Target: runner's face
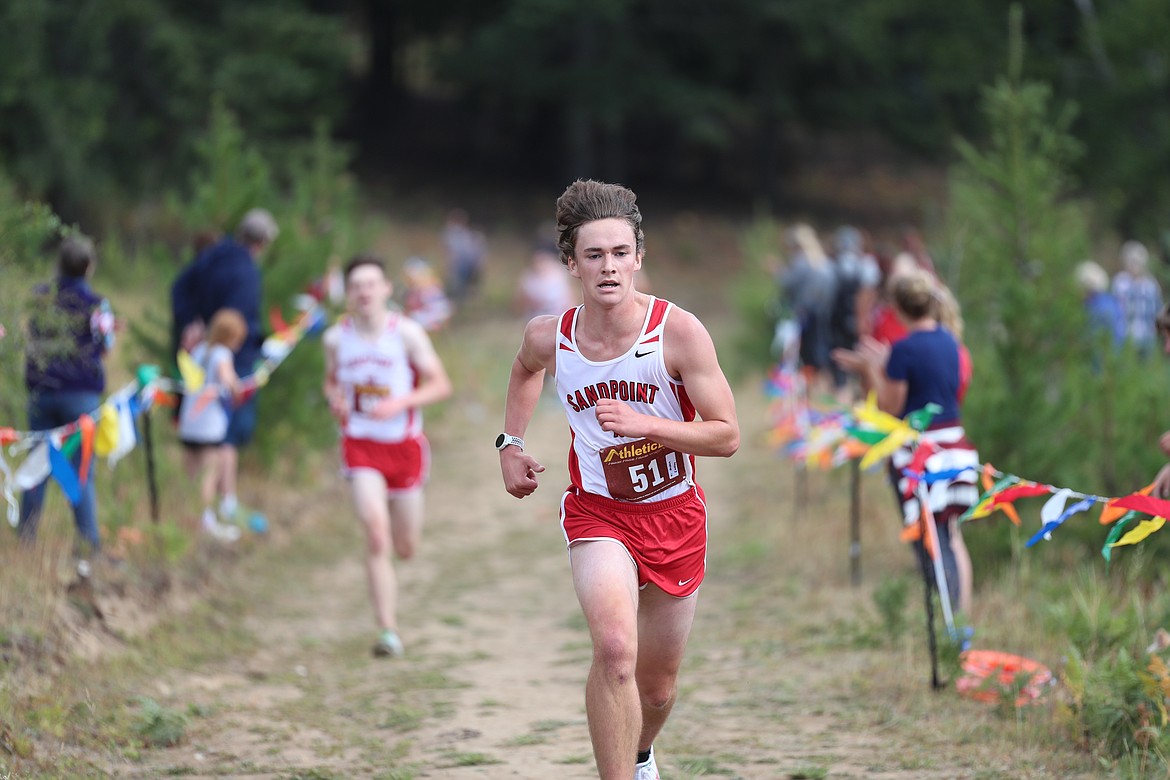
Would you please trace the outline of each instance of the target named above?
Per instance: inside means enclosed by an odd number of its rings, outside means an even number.
[[[574,256],[568,261],[568,269],[571,275],[581,280],[585,299],[603,303],[616,303],[625,299],[634,288],[635,273],[641,266],[642,256],[636,252],[636,241],[632,227],[624,220],[617,218],[608,218],[585,223],[578,231]]]
[[[350,311],[356,315],[370,316],[383,310],[391,294],[391,284],[380,269],[373,265],[362,265],[353,269],[347,281],[347,300]]]

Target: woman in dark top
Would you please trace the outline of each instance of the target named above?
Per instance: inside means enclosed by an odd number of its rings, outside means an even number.
[[[35,431],[48,430],[77,421],[84,414],[92,414],[98,409],[105,386],[104,358],[114,341],[114,319],[107,300],[93,291],[88,284],[96,265],[94,245],[88,238],[73,236],[62,242],[58,258],[58,276],[55,282],[38,287],[36,308],[29,321],[26,369],[30,428]],[[101,546],[91,461],[89,473],[81,475],[81,499],[72,508],[79,538],[94,552]],[[28,543],[35,538],[47,483],[43,481],[23,494],[18,530],[21,538]],[[74,460],[75,468],[81,463],[79,454]]]
[[[941,407],[918,445],[932,448],[922,472],[940,472],[966,469],[956,477],[923,487],[906,495],[910,483],[903,472],[915,455],[909,446],[891,456],[891,472],[907,526],[918,522],[920,512],[919,493],[925,493],[936,524],[945,575],[952,606],[966,612],[971,606],[972,576],[970,558],[962,538],[957,518],[980,498],[976,482],[980,468],[977,453],[966,438],[960,415],[960,399],[964,386],[959,342],[938,320],[939,300],[938,283],[926,271],[916,270],[899,274],[892,282],[893,301],[898,315],[907,327],[908,336],[889,347],[867,337],[855,350],[836,350],[832,356],[840,366],[859,375],[865,389],[874,391],[879,409],[901,418],[932,403]]]

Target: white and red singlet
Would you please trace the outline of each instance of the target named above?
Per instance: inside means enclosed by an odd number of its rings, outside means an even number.
[[[652,297],[641,333],[627,353],[607,361],[592,361],[582,355],[576,346],[575,329],[581,306],[563,313],[558,327],[555,372],[556,388],[567,415],[572,437],[568,468],[572,484],[581,491],[624,502],[656,502],[673,498],[689,491],[694,483],[694,458],[653,441],[618,436],[601,428],[594,409],[599,398],[613,398],[626,403],[637,412],[679,421],[694,421],[696,414],[682,383],[669,375],[664,361],[664,329],[674,304]]]
[[[401,314],[391,313],[384,328],[374,337],[360,334],[349,317],[339,322],[336,351],[336,380],[348,401],[349,411],[343,426],[343,434],[347,438],[386,443],[393,443],[420,436],[422,432],[422,416],[414,407],[385,420],[370,416],[379,403],[389,397],[406,395],[413,390],[417,382],[417,373],[410,361],[406,343],[401,330],[409,325]]]

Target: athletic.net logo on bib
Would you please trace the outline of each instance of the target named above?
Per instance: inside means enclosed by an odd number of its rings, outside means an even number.
[[[686,475],[680,464],[681,455],[676,451],[648,439],[638,440],[601,449],[599,455],[610,494],[616,499],[636,502],[650,498],[682,482]]]

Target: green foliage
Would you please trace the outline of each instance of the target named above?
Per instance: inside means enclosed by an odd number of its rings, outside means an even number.
[[[250,132],[270,143],[303,138],[309,128],[304,117],[341,117],[344,107],[343,83],[352,48],[341,15],[317,12],[305,1],[263,0],[246,4],[188,3],[177,0],[127,0],[98,4],[74,0],[30,0],[0,6],[0,30],[6,31],[0,57],[0,161],[29,191],[48,196],[74,214],[79,206],[103,210],[119,191],[153,189],[180,180],[196,155],[194,147],[212,94],[221,94],[225,105],[241,113]]]
[[[189,721],[186,715],[180,711],[161,705],[149,697],[139,697],[137,701],[139,708],[134,727],[136,733],[146,747],[172,747],[181,743],[185,737]]]
[[[212,100],[206,131],[194,141],[197,164],[192,177],[189,198],[181,207],[182,216],[190,230],[212,229],[221,234],[230,233],[248,209],[271,201],[274,193],[268,164],[257,149],[249,143],[237,117],[226,105],[222,95],[216,94]]]
[[[22,199],[11,181],[0,172],[0,289],[6,293],[0,297],[0,323],[5,335],[0,338],[0,424],[10,424],[25,417],[24,359],[26,346],[24,324],[33,307],[33,288],[36,283],[50,281],[55,275],[53,262],[48,252],[51,243],[69,232],[68,228],[47,205]]]
[[[981,148],[965,141],[958,144],[962,161],[951,174],[952,208],[948,231],[959,256],[949,273],[964,306],[976,375],[965,410],[966,423],[984,459],[1027,477],[1103,492],[1135,486],[1154,471],[1148,450],[1134,444],[1150,438],[1153,407],[1148,400],[1159,396],[1159,379],[1127,356],[1096,362],[1075,282],[1074,266],[1089,255],[1087,208],[1070,197],[1076,185],[1069,171],[1081,148],[1069,132],[1074,118],[1073,108],[1052,109],[1052,92],[1046,85],[1021,79],[1023,50],[1018,17],[1009,72],[983,93],[990,138]]]
[[[907,626],[906,613],[909,585],[905,578],[885,578],[878,585],[873,594],[873,599],[878,611],[887,640],[891,644],[895,644],[903,635]]]
[[[778,263],[778,252],[781,242],[781,226],[771,218],[760,217],[748,224],[740,233],[741,252],[745,267],[735,278],[731,293],[731,304],[738,317],[734,343],[735,348],[724,356],[725,370],[732,379],[741,378],[751,371],[763,369],[773,363],[772,342],[776,324],[781,315],[781,301],[778,287],[771,274]]]
[[[1072,697],[1071,709],[1079,732],[1083,734],[1089,748],[1095,752],[1111,759],[1138,759],[1137,764],[1166,770],[1166,757],[1170,752],[1170,735],[1160,727],[1164,693],[1160,687],[1166,676],[1155,676],[1148,670],[1158,668],[1148,660],[1144,661],[1122,647],[1090,665],[1074,648],[1070,653],[1065,682]]]
[[[1087,108],[1078,129],[1091,154],[1083,167],[1085,180],[1092,184],[1120,226],[1159,245],[1164,256],[1170,252],[1170,224],[1165,217],[1170,206],[1170,184],[1166,177],[1152,173],[1170,156],[1170,106],[1165,98],[1170,82],[1165,43],[1170,37],[1170,6],[1160,0],[1130,0],[1124,3],[1096,3],[1099,18],[1084,18],[1082,56],[1073,58],[1065,72],[1067,89]]]

